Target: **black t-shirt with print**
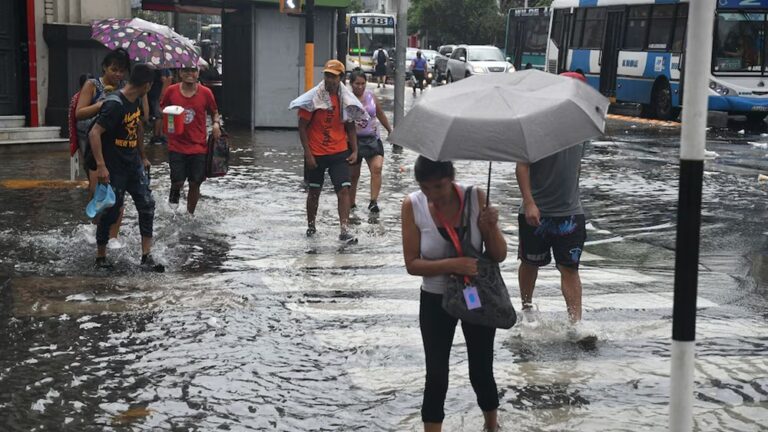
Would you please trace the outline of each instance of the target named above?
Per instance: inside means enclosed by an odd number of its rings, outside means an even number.
[[[106,130],[102,135],[102,150],[107,170],[135,167],[140,161],[138,149],[139,129],[141,119],[140,97],[131,103],[121,91],[117,93],[123,103],[109,99],[105,100],[101,108],[97,123]]]

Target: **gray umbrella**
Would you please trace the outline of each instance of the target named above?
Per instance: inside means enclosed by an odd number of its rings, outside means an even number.
[[[415,151],[433,160],[470,160],[534,162],[603,133],[609,101],[590,86],[576,79],[533,70],[527,70],[508,74],[476,75],[453,84],[433,89],[414,106],[389,137],[389,141]]]

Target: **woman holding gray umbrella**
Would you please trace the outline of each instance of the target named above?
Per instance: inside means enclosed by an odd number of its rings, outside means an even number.
[[[471,240],[478,251],[484,243],[488,257],[501,263],[507,256],[507,246],[498,224],[498,210],[487,205],[481,209],[479,204],[486,202],[485,192],[478,188],[469,189],[456,183],[454,168],[452,162],[434,162],[421,155],[416,162],[414,171],[420,190],[409,195],[402,204],[402,236],[405,264],[409,274],[423,277],[420,296],[419,320],[426,360],[426,380],[421,414],[425,432],[441,431],[444,417],[444,403],[448,387],[449,357],[458,320],[442,309],[443,294],[454,276],[476,276],[478,271],[476,258],[457,257],[451,238],[457,231],[472,230]],[[466,341],[470,379],[485,420],[484,431],[498,431],[497,410],[499,403],[497,388],[493,374],[493,355],[495,328],[461,322]],[[462,226],[465,199],[467,192],[474,194],[466,226]]]

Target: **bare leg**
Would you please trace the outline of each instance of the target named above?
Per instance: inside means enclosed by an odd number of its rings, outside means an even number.
[[[109,238],[111,239],[115,239],[119,236],[119,232],[124,214],[125,207],[123,205],[120,209],[118,217],[116,222],[110,226],[110,231]]]
[[[88,187],[89,191],[88,200],[89,202],[93,197],[95,193],[96,188],[98,184],[98,178],[95,171],[88,170],[88,179],[89,183]]]
[[[442,423],[424,423],[424,432],[441,432],[442,430]]]
[[[152,245],[152,237],[148,237],[142,236],[142,255],[146,255],[150,253]]]
[[[521,261],[518,273],[518,278],[522,303],[524,305],[532,303],[532,298],[538,273],[538,267]]]
[[[97,258],[101,258],[106,257],[106,255],[107,245],[97,245]]]
[[[196,207],[200,197],[200,184],[191,182],[190,181],[189,186],[187,201],[187,209],[190,214],[194,214]]]
[[[361,169],[362,163],[350,166],[351,183],[351,187],[349,193],[349,197],[350,207],[356,204],[356,194],[361,173]]]
[[[490,411],[484,411],[483,414],[485,422],[484,424],[484,428],[490,431],[496,431],[498,427],[497,410]]]
[[[321,191],[321,188],[314,188],[310,187],[308,192],[307,199],[306,207],[307,211],[307,217],[308,225],[314,226],[319,203],[319,199]]]
[[[381,155],[377,155],[367,160],[368,165],[371,175],[371,195],[370,199],[377,202],[380,191],[382,183],[382,170],[384,159]],[[359,176],[359,167],[358,169],[358,178]]]
[[[348,227],[350,207],[350,192],[349,187],[343,187],[337,192],[338,202],[338,210],[341,233],[346,233]]]
[[[580,321],[582,317],[582,286],[579,274],[578,269],[571,268],[563,266],[557,266],[561,274],[561,289],[567,306],[569,317],[572,323],[575,323]]]

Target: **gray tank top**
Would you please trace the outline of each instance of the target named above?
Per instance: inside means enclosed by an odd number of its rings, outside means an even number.
[[[435,222],[430,213],[427,198],[421,191],[410,193],[409,197],[413,207],[415,222],[420,231],[420,255],[422,259],[433,260],[456,257],[455,247],[441,235]],[[452,281],[449,274],[434,276],[424,276],[421,289],[427,292],[437,294],[444,294],[446,288]],[[470,221],[472,242],[477,251],[481,250],[482,240],[477,224],[479,213],[479,201],[475,188],[473,188],[472,206],[470,216]],[[458,185],[462,191],[466,191],[466,186]]]
[[[556,217],[583,214],[579,193],[579,183],[581,160],[586,146],[582,143],[545,158],[530,165],[530,179],[532,194],[536,204],[540,211],[542,217]],[[518,213],[525,213],[522,205]]]

